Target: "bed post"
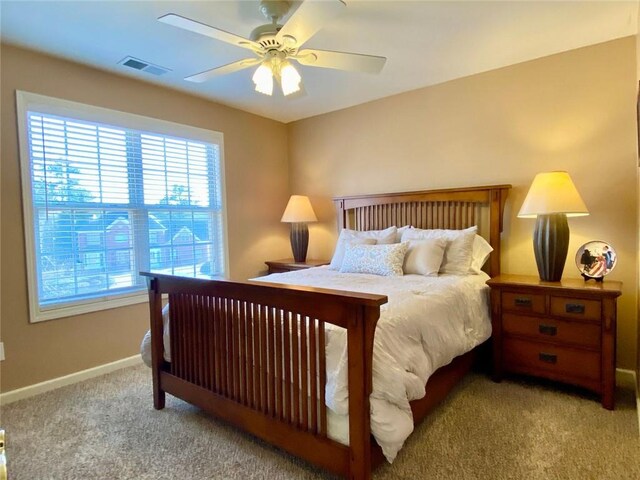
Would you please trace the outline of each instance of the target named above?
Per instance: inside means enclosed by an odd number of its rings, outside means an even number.
[[[497,276],[501,270],[501,233],[503,230],[503,217],[504,209],[510,186],[500,186],[490,190],[490,227],[489,238],[490,244],[494,250],[490,256],[489,273],[491,277]]]
[[[150,318],[152,369],[153,391],[154,408],[159,410],[165,408],[165,392],[161,389],[160,380],[160,373],[164,361],[163,356],[163,326],[161,294],[158,289],[158,278],[147,278],[149,296]]]
[[[349,400],[349,440],[350,444],[349,479],[354,480],[361,480],[370,479],[372,466],[371,455],[370,401],[369,397],[372,391],[372,368],[373,346],[375,330],[380,311],[380,307],[371,307],[359,306],[351,319],[347,330],[348,344],[348,378]]]
[[[339,235],[343,228],[347,228],[347,212],[344,206],[344,200],[340,199],[334,199],[335,206],[338,211],[337,218],[337,224],[338,233]]]

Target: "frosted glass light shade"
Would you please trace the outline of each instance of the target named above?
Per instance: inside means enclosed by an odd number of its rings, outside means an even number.
[[[563,213],[568,217],[575,216],[584,216],[589,214],[586,206],[575,186],[568,173],[563,171],[555,171],[553,172],[546,172],[537,174],[533,181],[523,204],[518,214],[519,218],[534,218],[540,215],[545,215]]]
[[[300,90],[301,77],[297,71],[294,66],[287,62],[283,66],[280,71],[280,78],[282,90],[285,96],[296,92]]]
[[[273,89],[273,74],[271,68],[264,63],[258,67],[253,76],[252,79],[255,85],[255,90],[260,93],[268,95],[272,95]]]
[[[314,222],[318,220],[313,210],[309,199],[307,196],[299,195],[292,195],[287,205],[284,213],[280,222],[292,223],[309,222]]]

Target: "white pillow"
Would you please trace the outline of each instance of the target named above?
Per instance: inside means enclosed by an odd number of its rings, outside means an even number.
[[[427,276],[437,276],[444,256],[447,241],[442,238],[430,238],[432,239],[414,240],[408,241],[408,249],[405,257],[403,269],[405,274],[415,274]]]
[[[472,258],[470,270],[470,273],[477,274],[481,273],[483,266],[489,258],[491,252],[494,250],[491,246],[482,236],[476,235],[474,239],[472,250]]]
[[[355,239],[347,240],[346,244],[371,245],[376,245],[377,243],[376,239],[372,238],[353,238]]]
[[[402,227],[397,228],[396,237],[396,239],[395,243],[400,243],[402,240],[402,236],[406,230],[413,228],[411,225],[407,225]]]
[[[334,253],[329,268],[335,270],[340,270],[342,264],[345,251],[345,246],[347,242],[356,239],[375,239],[377,244],[391,244],[395,242],[397,229],[394,225],[384,230],[359,231],[346,229],[342,230],[338,239]]]
[[[400,243],[376,245],[361,245],[350,243],[346,245],[344,257],[340,272],[345,273],[364,273],[388,276],[402,276],[404,258],[408,248],[408,243]]]
[[[477,230],[477,225],[463,230],[450,230],[442,229],[426,230],[414,228],[405,231],[403,235],[402,241],[419,240],[425,239],[440,238],[445,239],[447,242],[443,259],[439,272],[444,273],[462,275],[466,275],[470,273],[473,243]]]

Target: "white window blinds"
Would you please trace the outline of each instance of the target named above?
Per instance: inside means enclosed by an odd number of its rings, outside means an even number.
[[[225,275],[224,218],[221,169],[221,142],[208,142],[51,113],[29,105],[25,110],[26,136],[30,185],[30,208],[33,252],[32,266],[38,313],[80,304],[108,302],[113,299],[139,293],[147,288],[138,271],[147,271],[193,276],[221,276]]]

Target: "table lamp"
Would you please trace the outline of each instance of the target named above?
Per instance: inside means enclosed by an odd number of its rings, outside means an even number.
[[[292,195],[289,200],[284,213],[280,222],[291,223],[291,227],[290,240],[295,262],[305,262],[307,253],[309,236],[307,223],[318,221],[312,208],[309,197],[300,195]]]
[[[564,171],[543,172],[536,175],[520,210],[518,214],[518,218],[537,218],[533,238],[533,243],[536,262],[540,278],[544,281],[560,281],[566,260],[570,235],[567,217],[589,215],[588,211],[568,173]]]

